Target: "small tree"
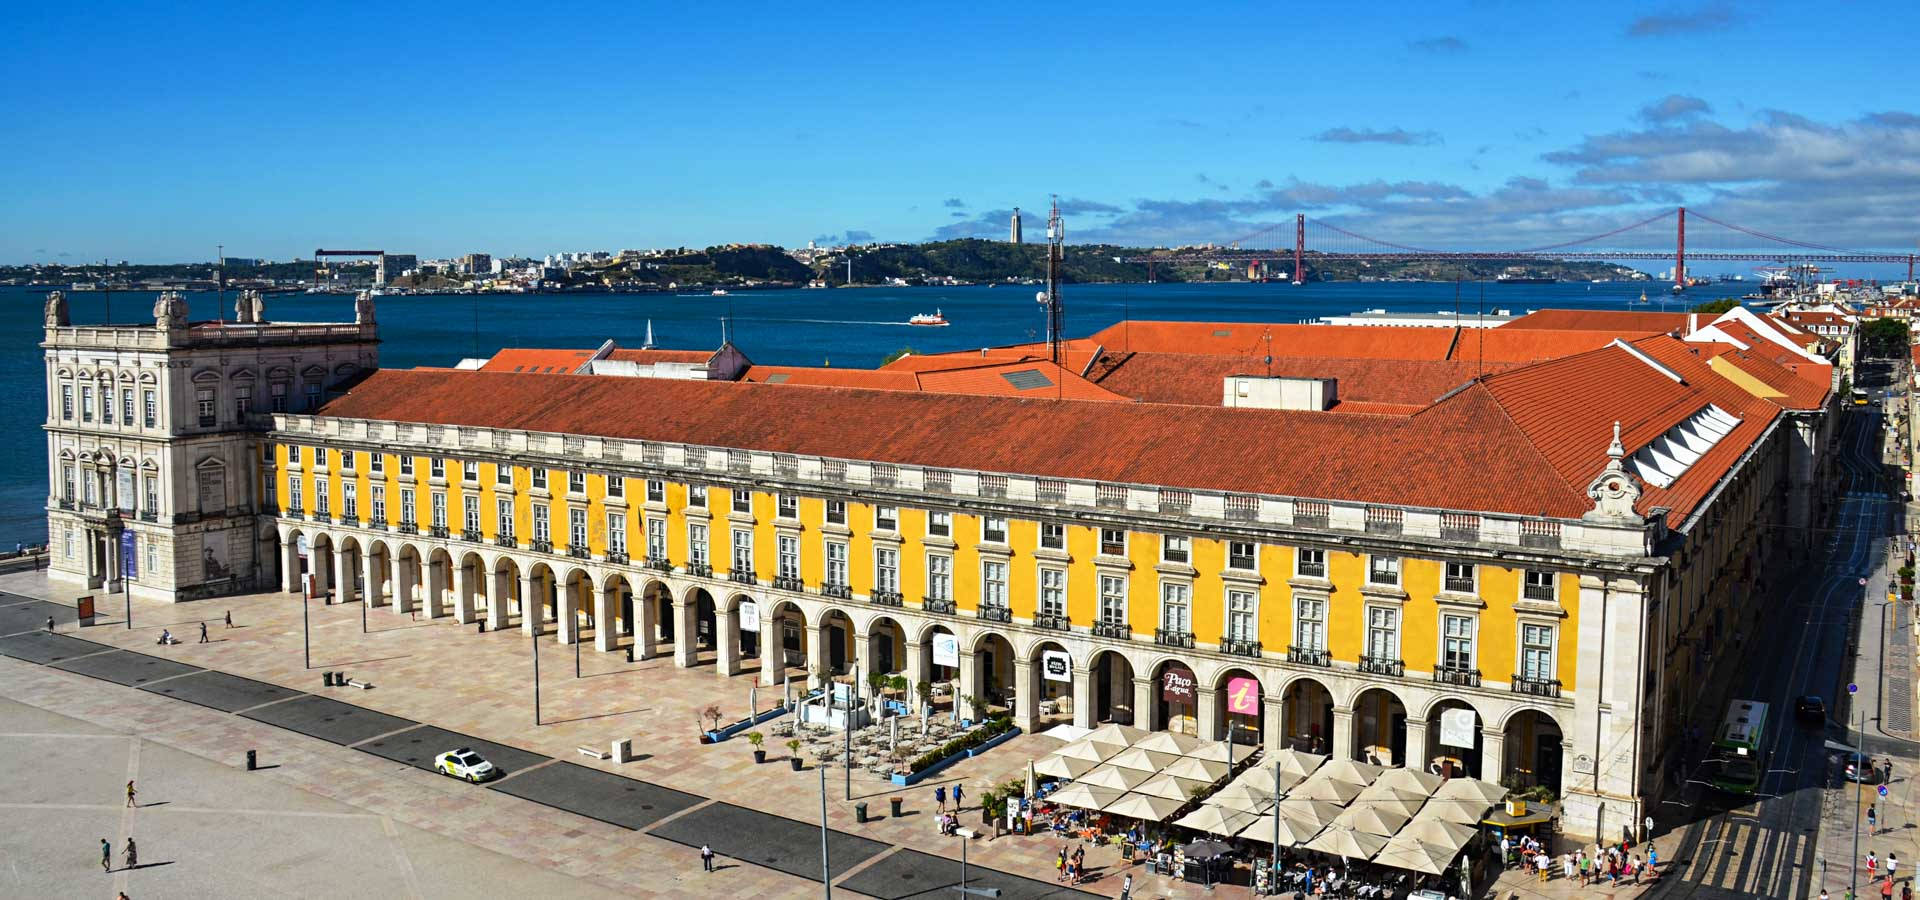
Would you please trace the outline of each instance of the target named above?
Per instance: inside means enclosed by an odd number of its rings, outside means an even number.
[[[933,687],[931,682],[923,680],[916,685],[916,689],[922,708],[930,705],[933,692]]]
[[[797,757],[803,743],[797,738],[785,741],[785,745],[789,751],[790,755]]]
[[[872,693],[876,695],[882,693],[889,683],[889,679],[886,674],[877,672],[868,674],[867,683]]]
[[[904,693],[908,686],[908,680],[902,675],[894,675],[889,678],[888,686],[891,690],[897,692]]]
[[[761,750],[765,737],[761,732],[755,731],[750,731],[745,736],[749,743],[757,750]]]
[[[716,704],[708,707],[703,711],[702,715],[712,723],[711,730],[717,730],[719,726],[719,722],[722,714],[720,709]]]

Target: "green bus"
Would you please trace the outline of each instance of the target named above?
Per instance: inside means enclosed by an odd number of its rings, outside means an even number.
[[[1762,741],[1764,737],[1768,707],[1764,702],[1733,699],[1721,724],[1715,733],[1711,748],[1712,759],[1717,762],[1709,781],[1716,789],[1730,793],[1751,796],[1758,791],[1764,773]]]

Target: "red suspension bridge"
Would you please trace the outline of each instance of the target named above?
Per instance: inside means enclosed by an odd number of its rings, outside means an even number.
[[[1688,261],[1741,261],[1793,265],[1817,265],[1823,263],[1906,263],[1911,281],[1918,254],[1850,249],[1782,237],[1724,221],[1680,207],[1605,232],[1556,243],[1509,250],[1450,250],[1410,246],[1364,235],[1335,224],[1297,215],[1290,230],[1283,222],[1230,241],[1225,249],[1182,250],[1156,255],[1122,257],[1117,261],[1148,265],[1150,281],[1155,267],[1164,265],[1234,263],[1266,267],[1292,265],[1292,280],[1298,282],[1316,261],[1339,260],[1391,262],[1438,260],[1477,261],[1575,260],[1588,261],[1671,260],[1675,285],[1686,286]],[[1671,246],[1655,246],[1665,240],[1649,241],[1670,226],[1672,230]],[[1694,249],[1688,250],[1689,218],[1695,223]],[[1293,243],[1286,245],[1289,230]]]

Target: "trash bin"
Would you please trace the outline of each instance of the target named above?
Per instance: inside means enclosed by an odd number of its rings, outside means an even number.
[[[257,769],[256,750],[249,749],[246,753],[246,764],[247,770],[252,771]]]
[[[323,671],[323,686],[333,686],[334,682],[333,672],[329,671]]]
[[[902,816],[902,810],[903,798],[897,796],[889,798],[890,806],[890,815],[897,818]]]
[[[477,632],[484,634],[487,630],[487,625],[485,620],[483,618],[477,622]]]
[[[856,821],[863,824],[868,821],[868,806],[865,801],[855,803],[856,815]]]

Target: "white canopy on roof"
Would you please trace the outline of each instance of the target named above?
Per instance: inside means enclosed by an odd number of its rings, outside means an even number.
[[[1285,795],[1288,800],[1296,799],[1319,800],[1344,805],[1357,797],[1363,789],[1361,785],[1324,776],[1323,772],[1317,772],[1294,787]]]
[[[1226,763],[1189,756],[1185,756],[1170,762],[1162,771],[1167,774],[1209,783],[1215,783],[1223,779],[1231,772]]]
[[[1387,838],[1393,835],[1410,820],[1411,816],[1375,805],[1358,803],[1345,809],[1328,827],[1347,828]]]
[[[1136,769],[1150,773],[1158,773],[1179,757],[1173,754],[1132,748],[1123,751],[1109,758],[1107,762],[1113,765]]]
[[[1162,731],[1152,733],[1134,743],[1130,746],[1153,751],[1185,755],[1204,743],[1199,738],[1179,733]]]
[[[1315,776],[1341,781],[1363,787],[1372,783],[1385,771],[1385,767],[1344,759],[1335,759],[1327,762],[1314,772]]]
[[[1262,821],[1262,817],[1246,811],[1225,808],[1207,803],[1172,824],[1225,837],[1233,836],[1254,823]]]
[[[1186,802],[1137,793],[1128,793],[1102,807],[1108,813],[1146,821],[1163,821],[1183,806]]]
[[[1377,781],[1363,789],[1353,802],[1356,806],[1364,803],[1395,811],[1405,816],[1410,817],[1417,813],[1426,801],[1425,794],[1409,794],[1384,781]]]
[[[1427,801],[1420,811],[1421,816],[1442,819],[1447,821],[1471,825],[1479,823],[1493,805],[1492,802],[1475,799],[1446,799],[1435,797]]]
[[[1060,805],[1085,809],[1098,810],[1122,796],[1124,792],[1115,789],[1075,783],[1054,793],[1045,799]]]
[[[1049,756],[1080,759],[1099,764],[1119,751],[1110,746],[1082,740],[1064,746],[1054,751]]]
[[[1034,764],[1034,771],[1038,774],[1067,779],[1076,778],[1099,766],[1099,762],[1073,757],[1066,757],[1055,754],[1050,754]]]
[[[1283,815],[1278,822],[1280,846],[1294,846],[1311,840],[1324,828],[1322,824],[1287,817]],[[1245,827],[1237,836],[1251,840],[1270,844],[1274,841],[1275,826],[1274,817],[1269,814],[1258,817],[1258,821]]]
[[[1304,845],[1308,849],[1358,860],[1366,860],[1378,853],[1387,844],[1387,837],[1338,826],[1330,826]]]
[[[1226,764],[1233,760],[1244,761],[1255,752],[1250,749],[1237,749],[1222,741],[1204,741],[1181,755]]]
[[[1457,850],[1465,845],[1477,831],[1472,825],[1451,822],[1435,817],[1424,817],[1417,815],[1393,836],[1393,842],[1415,841],[1444,849]]]
[[[1075,784],[1083,784],[1095,787],[1109,788],[1122,792],[1130,790],[1153,777],[1147,772],[1106,764],[1089,771],[1075,780]]]
[[[1210,797],[1207,802],[1252,812],[1264,811],[1274,801],[1274,795],[1270,792],[1237,780]]]
[[[1385,846],[1374,859],[1374,863],[1430,874],[1439,874],[1446,871],[1457,851],[1413,840],[1401,841],[1396,838]]]
[[[1164,771],[1160,774],[1151,776],[1132,788],[1137,792],[1177,800],[1186,801],[1192,798],[1194,789],[1207,786],[1209,782],[1180,777]]]
[[[1114,723],[1110,723],[1098,727],[1089,732],[1086,739],[1108,744],[1117,744],[1124,748],[1132,745],[1149,736],[1150,732],[1130,726]]]
[[[1276,759],[1282,774],[1290,774],[1302,779],[1310,775],[1327,760],[1327,756],[1289,749],[1283,749],[1270,756],[1263,768],[1272,769]]]
[[[1472,778],[1449,778],[1431,793],[1434,799],[1451,800],[1471,800],[1482,801],[1489,807],[1503,799],[1507,792],[1506,788],[1496,783]]]
[[[1389,769],[1382,773],[1372,786],[1382,786],[1407,795],[1430,796],[1447,780],[1439,776],[1409,768],[1396,768]]]

